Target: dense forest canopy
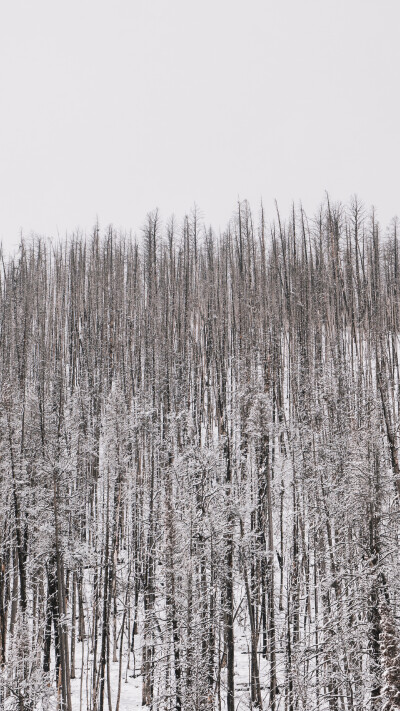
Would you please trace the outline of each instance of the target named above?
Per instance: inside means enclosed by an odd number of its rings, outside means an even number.
[[[153,711],[181,710],[370,711],[400,709],[399,552],[400,261],[397,221],[386,232],[355,198],[347,207],[327,201],[312,221],[299,209],[270,223],[261,210],[253,215],[244,201],[222,235],[204,228],[195,209],[183,222],[161,224],[157,212],[148,215],[140,240],[95,228],[90,238],[72,237],[55,247],[37,238],[2,263],[0,297],[0,708],[33,711],[39,709],[114,711],[144,707]]]

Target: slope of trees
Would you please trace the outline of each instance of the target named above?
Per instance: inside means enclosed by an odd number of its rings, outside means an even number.
[[[385,233],[355,199],[348,208],[327,202],[312,222],[301,210],[267,225],[262,211],[255,219],[247,203],[241,203],[227,230],[219,236],[203,227],[195,210],[178,228],[172,221],[162,228],[157,213],[149,214],[139,243],[110,231],[102,237],[96,227],[90,240],[74,238],[54,248],[42,241],[21,245],[16,257],[2,264],[0,298],[0,708],[118,711],[124,684],[140,679],[142,705],[153,711],[235,709],[353,711],[400,709],[399,554],[400,260],[397,222]]]

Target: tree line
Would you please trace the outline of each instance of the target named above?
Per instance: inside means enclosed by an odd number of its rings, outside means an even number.
[[[349,205],[332,204],[328,197],[315,218],[309,220],[300,206],[283,221],[278,211],[271,223],[260,209],[255,215],[243,201],[224,232],[218,235],[204,226],[196,208],[179,225],[172,219],[163,226],[157,212],[149,214],[138,240],[109,229],[102,235],[97,225],[88,239],[75,235],[55,246],[39,238],[22,243],[14,257],[2,260],[0,298],[0,707],[24,711],[51,708],[119,711],[123,686],[131,678],[140,679],[142,705],[153,711],[227,709],[353,711],[400,709],[399,575],[400,477],[398,450],[400,391],[399,353],[400,277],[398,221],[385,232],[355,197]],[[71,692],[71,680],[80,679],[78,697]]]

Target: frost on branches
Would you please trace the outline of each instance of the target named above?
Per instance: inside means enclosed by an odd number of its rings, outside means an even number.
[[[40,240],[22,244],[14,258],[2,262],[0,300],[0,708],[9,711],[131,711],[142,707],[152,711],[387,711],[400,708],[399,555],[400,262],[397,221],[384,234],[372,213],[368,215],[356,199],[348,207],[327,202],[313,221],[300,210],[271,222],[243,202],[221,236],[203,226],[196,210],[178,226],[173,220],[162,225],[157,213],[150,214],[137,241],[109,230],[102,236],[96,228],[90,238],[72,237],[55,248]]]

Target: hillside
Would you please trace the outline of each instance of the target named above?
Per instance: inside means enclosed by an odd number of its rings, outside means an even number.
[[[180,226],[151,213],[137,242],[110,229],[102,235],[96,227],[89,238],[73,237],[54,247],[39,239],[23,244],[13,258],[2,263],[0,299],[0,708],[28,711],[60,708],[64,711],[191,710],[352,711],[400,709],[399,562],[400,509],[399,428],[400,248],[397,221],[385,232],[356,199],[348,207],[327,202],[312,221],[300,210],[270,223],[261,210],[253,214],[245,201],[220,236],[203,226],[195,210]]]

